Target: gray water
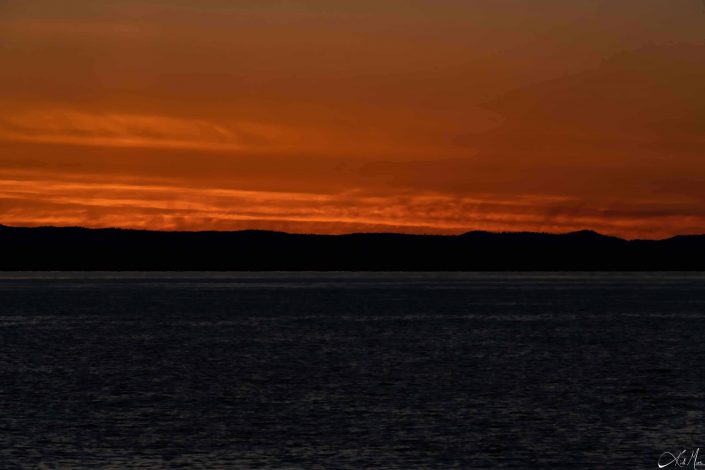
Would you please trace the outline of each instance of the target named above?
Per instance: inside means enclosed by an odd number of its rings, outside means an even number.
[[[0,467],[91,468],[437,468],[655,468],[662,452],[705,447],[705,274],[596,274],[265,273],[0,273]]]

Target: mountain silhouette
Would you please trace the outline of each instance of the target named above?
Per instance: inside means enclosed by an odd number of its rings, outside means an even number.
[[[679,236],[663,240],[626,240],[587,230],[562,234],[523,232],[499,233],[476,231],[454,236],[381,233],[358,233],[346,235],[313,235],[251,230],[230,232],[170,232],[118,229],[91,229],[75,227],[47,227],[27,228],[0,226],[0,270],[299,270],[403,271],[516,270],[541,271],[580,270],[705,270],[705,235]]]

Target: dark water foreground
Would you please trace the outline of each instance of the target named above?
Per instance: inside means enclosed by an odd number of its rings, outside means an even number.
[[[0,467],[97,468],[549,468],[655,468],[662,452],[705,447],[705,274],[226,274],[0,273]]]

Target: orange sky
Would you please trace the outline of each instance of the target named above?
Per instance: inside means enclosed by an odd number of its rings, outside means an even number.
[[[678,233],[705,233],[705,7],[694,0],[102,0],[0,0],[0,223],[7,225],[74,225],[196,230],[257,228],[304,232],[398,231],[421,233],[459,233],[471,230],[526,230],[559,232],[588,228],[625,237],[658,238]]]

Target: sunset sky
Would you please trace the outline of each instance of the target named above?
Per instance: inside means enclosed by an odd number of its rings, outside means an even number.
[[[460,233],[471,230],[563,232],[587,228],[630,238],[660,238],[680,233],[705,233],[705,7],[700,0],[69,0],[0,0],[0,224],[20,226],[57,225],[192,230],[266,229],[323,233],[382,231],[421,233]]]

